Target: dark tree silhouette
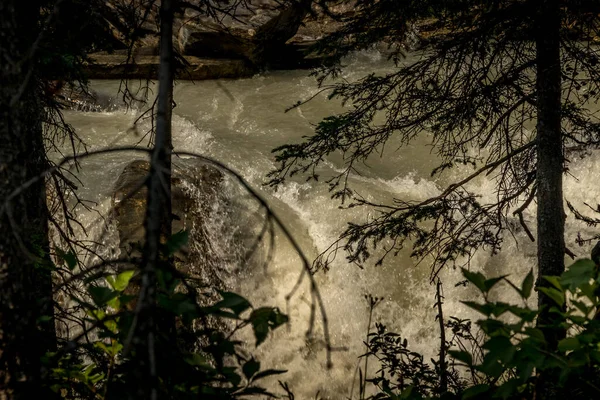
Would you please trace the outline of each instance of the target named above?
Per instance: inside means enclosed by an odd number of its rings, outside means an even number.
[[[168,368],[172,368],[166,361],[170,355],[169,343],[176,343],[174,336],[170,337],[169,332],[174,332],[166,316],[158,309],[157,298],[158,283],[157,278],[160,269],[167,270],[163,264],[169,262],[162,249],[171,233],[172,218],[171,193],[171,156],[172,148],[171,121],[173,101],[173,71],[174,67],[173,32],[173,24],[174,12],[177,0],[162,0],[160,6],[160,61],[158,81],[158,94],[156,102],[156,128],[151,158],[149,175],[147,179],[147,209],[144,223],[145,231],[145,239],[141,269],[141,284],[136,313],[138,325],[134,327],[134,358],[135,368],[131,381],[146,381],[147,385],[130,385],[135,389],[130,395],[130,399],[141,398],[159,399],[160,378],[164,380],[169,373]]]
[[[50,394],[42,390],[43,369],[41,360],[43,355],[54,348],[55,342],[51,279],[52,268],[49,257],[47,213],[45,187],[43,180],[30,181],[42,173],[47,167],[43,142],[41,90],[38,79],[33,54],[36,50],[36,41],[40,34],[38,17],[30,12],[41,7],[40,1],[24,2],[8,0],[0,4],[0,105],[0,227],[0,335],[0,397],[7,399],[26,399],[41,396],[49,398]]]

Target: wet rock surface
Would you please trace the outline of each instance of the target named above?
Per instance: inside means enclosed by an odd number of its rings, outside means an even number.
[[[223,175],[217,168],[201,161],[191,159],[187,160],[179,160],[173,165],[172,186],[172,211],[173,217],[172,234],[185,230],[189,235],[189,244],[175,254],[176,265],[179,270],[204,285],[212,285],[222,289],[222,279],[217,270],[220,261],[213,248],[212,240],[207,230],[206,223],[211,217],[212,208],[219,197],[219,188],[223,180]],[[121,255],[135,259],[140,257],[143,246],[145,233],[143,225],[146,211],[147,191],[145,184],[149,171],[149,162],[145,160],[136,160],[129,163],[117,179],[112,199],[113,207],[112,217],[116,223],[119,236]]]
[[[175,268],[186,277],[186,284],[180,286],[175,290],[188,293],[192,290],[200,305],[210,305],[219,299],[218,290],[227,290],[228,277],[221,266],[222,262],[214,247],[216,245],[207,228],[207,224],[213,216],[214,207],[220,197],[220,190],[224,177],[221,171],[215,167],[198,159],[178,159],[173,163],[172,186],[172,211],[173,215],[172,234],[187,230],[189,237],[188,243],[175,254]],[[117,224],[122,258],[126,256],[138,267],[144,240],[144,229],[143,225],[146,211],[147,191],[145,184],[149,171],[150,163],[145,160],[135,160],[126,165],[116,182],[112,198],[113,208],[112,217]],[[199,338],[197,332],[202,329],[211,328],[227,332],[232,328],[224,321],[210,316],[200,321],[195,321],[192,329],[178,319],[174,321],[177,332],[176,338],[179,348],[185,351],[195,351],[200,346],[209,344],[205,339]],[[141,284],[138,274],[132,280],[127,290],[129,294],[137,295]]]
[[[68,85],[63,87],[62,83],[58,82],[54,85],[61,86],[55,88],[55,93],[52,95],[56,103],[60,108],[77,111],[92,112],[112,111],[118,108],[118,104],[117,99],[102,93],[97,92],[88,88],[77,86]]]

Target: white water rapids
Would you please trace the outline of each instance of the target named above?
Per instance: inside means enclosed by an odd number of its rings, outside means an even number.
[[[359,355],[363,354],[368,315],[366,294],[385,298],[375,311],[374,318],[408,339],[410,349],[424,353],[427,361],[437,353],[439,344],[433,286],[429,284],[429,266],[426,261],[416,266],[408,248],[379,267],[359,268],[346,262],[340,253],[327,273],[319,272],[316,277],[326,308],[333,347],[347,348],[333,353],[333,369],[327,369],[320,321],[317,315],[315,338],[309,341],[305,335],[309,322],[311,300],[307,281],[286,308],[285,296],[291,291],[301,271],[300,260],[279,232],[276,236],[274,257],[266,268],[249,265],[235,276],[234,288],[257,306],[276,305],[291,316],[291,329],[281,328],[257,349],[249,346],[265,368],[288,369],[288,373],[278,378],[288,382],[299,399],[314,398],[318,391],[322,398],[342,399],[349,397]],[[287,113],[285,108],[317,92],[315,81],[304,71],[269,72],[249,79],[221,81],[181,82],[176,84],[173,129],[175,150],[197,152],[223,162],[243,176],[267,201],[292,232],[310,259],[332,244],[349,220],[362,221],[369,217],[369,210],[361,208],[342,210],[330,196],[325,183],[305,182],[303,176],[290,180],[276,191],[263,186],[265,174],[275,167],[271,151],[275,146],[300,141],[303,136],[312,134],[315,122],[343,109],[320,95],[310,102]],[[452,180],[471,171],[467,167],[435,179],[429,178],[436,161],[424,139],[398,151],[392,143],[381,158],[373,158],[367,166],[360,166],[360,175],[351,176],[351,187],[368,199],[423,199],[439,193]],[[92,150],[109,146],[134,144],[141,139],[129,129],[140,112],[122,109],[110,112],[67,112],[67,119]],[[139,155],[112,153],[83,160],[79,176],[85,185],[78,190],[81,197],[97,202],[99,211],[107,212],[114,183],[125,165]],[[517,242],[507,235],[503,250],[495,257],[481,250],[474,258],[470,267],[489,275],[509,274],[518,283],[535,264],[535,243],[530,243],[524,233],[516,233]],[[600,175],[600,153],[596,152],[585,158],[573,160],[565,185],[566,195],[575,206],[583,206],[584,201],[595,207],[600,190],[595,186]],[[445,316],[477,318],[459,300],[477,299],[474,288],[453,285],[463,279],[459,271],[447,270],[441,274],[444,284]],[[223,245],[222,252],[236,251],[235,233],[245,229],[252,218],[219,220],[216,216],[209,226],[211,235]],[[388,68],[378,52],[356,54],[349,62],[345,79],[355,79],[367,73]],[[567,215],[567,246],[581,257],[589,256],[590,246],[579,247],[575,242],[578,231],[589,238],[594,232]],[[253,212],[252,201],[235,183],[226,186],[240,211]],[[485,198],[493,199],[495,183],[484,176],[473,184]],[[91,83],[94,90],[116,96],[118,81],[100,81]],[[318,171],[323,179],[341,167],[339,158],[334,157]],[[97,213],[81,213],[85,225],[97,220]],[[534,205],[526,212],[526,221],[535,226]],[[117,242],[107,237],[107,246]],[[91,240],[98,230],[90,229]],[[281,392],[273,381],[273,390]],[[353,397],[357,396],[356,384]]]

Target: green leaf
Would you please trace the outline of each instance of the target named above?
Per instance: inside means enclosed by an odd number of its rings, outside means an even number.
[[[243,378],[236,373],[236,368],[232,367],[223,367],[221,371],[225,377],[227,381],[233,385],[233,386],[237,386],[241,383],[242,379]]]
[[[256,341],[256,346],[260,345],[266,338],[270,330],[275,329],[288,321],[288,317],[280,312],[278,308],[263,307],[253,311],[250,316],[249,319],[252,325]]]
[[[286,370],[266,369],[268,370],[261,371],[257,373],[253,376],[255,381],[265,377],[282,374],[287,372],[287,370]]]
[[[486,290],[484,291],[488,292],[499,282],[505,279],[508,275],[504,275],[502,276],[493,278],[485,280],[484,285],[484,286]]]
[[[485,320],[480,320],[476,322],[480,327],[486,334],[490,336],[499,335],[509,335],[511,330],[509,326],[503,322],[498,320],[492,319]]]
[[[511,305],[508,306],[508,311],[509,311],[522,320],[526,322],[533,322],[537,316],[538,314],[538,310],[534,310],[530,309],[527,307],[522,307]]]
[[[256,341],[256,346],[258,346],[265,341],[269,331],[268,319],[260,315],[260,314],[256,312],[261,310],[262,309],[255,310],[252,314],[250,318],[253,329],[254,334]]]
[[[589,354],[591,359],[594,363],[596,365],[600,364],[600,351],[596,350],[592,350]]]
[[[579,341],[576,337],[571,337],[560,340],[558,344],[558,350],[562,352],[563,352],[571,351],[579,349],[581,345]]]
[[[251,396],[256,397],[256,395],[263,395],[259,397],[262,398],[275,398],[277,397],[273,394],[269,392],[264,388],[251,386],[252,387],[247,387],[242,390],[241,392],[237,393],[236,394],[236,395],[241,396]]]
[[[215,307],[206,307],[199,309],[200,313],[200,314],[211,315],[217,317],[227,318],[237,320],[241,319],[238,315],[230,311],[223,310],[214,308]]]
[[[539,291],[547,296],[551,299],[560,307],[564,306],[565,300],[565,294],[562,292],[554,288],[544,287],[538,287],[538,291]]]
[[[475,310],[486,316],[490,316],[493,312],[493,306],[488,303],[482,304],[470,301],[461,301],[462,303]]]
[[[589,305],[584,302],[576,300],[571,300],[571,302],[569,302],[585,315],[587,315],[593,310],[593,306]]]
[[[228,308],[232,310],[238,316],[246,310],[252,307],[250,302],[243,297],[235,293],[231,292],[219,292],[223,299],[213,306],[216,308]]]
[[[109,301],[118,296],[119,293],[116,291],[114,291],[109,288],[101,286],[97,286],[89,285],[88,288],[88,292],[92,298],[93,301],[96,306],[101,307],[105,305]]]
[[[271,329],[275,329],[280,326],[288,322],[289,320],[288,316],[280,312],[279,308],[274,308],[270,318],[271,328]]]
[[[487,375],[487,376],[495,379],[500,377],[507,369],[497,360],[493,359],[489,359],[487,363],[484,359],[484,361],[480,367],[478,367],[479,370]]]
[[[118,296],[108,301],[106,304],[107,305],[113,309],[116,310],[120,310],[121,306],[121,302],[119,297]]]
[[[182,230],[172,235],[168,240],[166,245],[169,257],[174,254],[188,243],[189,239],[189,234],[187,230]]]
[[[114,320],[106,320],[104,321],[104,325],[111,333],[115,333],[115,335],[118,331],[118,326],[116,321]]]
[[[590,363],[590,358],[588,352],[584,349],[578,349],[569,354],[569,367],[572,368],[581,367]]]
[[[157,296],[157,302],[160,307],[166,310],[171,312],[176,315],[181,316],[195,316],[198,310],[196,304],[184,294],[180,293],[170,296],[160,293]]]
[[[59,259],[63,262],[70,271],[74,270],[77,265],[77,257],[72,251],[66,252],[59,248],[56,248],[55,250]]]
[[[509,363],[516,351],[516,346],[513,345],[509,338],[502,336],[497,336],[489,339],[482,347],[490,351],[486,355],[485,359],[491,358],[489,359],[499,360],[505,363]]]
[[[112,344],[108,345],[102,342],[99,341],[94,343],[94,347],[95,346],[101,349],[108,355],[112,357],[116,356],[123,348],[123,344],[116,342],[112,342]]]
[[[479,384],[474,386],[473,386],[465,390],[463,393],[462,399],[465,400],[471,399],[476,397],[481,394],[488,392],[490,390],[490,386],[486,384]]]
[[[579,325],[583,325],[590,320],[586,317],[578,315],[572,315],[569,317],[573,323]]]
[[[590,283],[588,282],[589,283],[584,283],[580,285],[577,287],[582,295],[586,297],[591,301],[593,302],[597,300],[598,294],[598,284],[595,282]]]
[[[505,313],[505,312],[510,311],[513,306],[507,303],[501,302],[488,302],[487,304],[491,306],[492,308],[492,314],[498,317]]]
[[[451,350],[447,352],[453,357],[453,358],[466,364],[469,366],[473,366],[473,361],[472,356],[471,354],[465,351],[459,351]]]
[[[530,296],[533,288],[534,282],[534,276],[532,268],[524,279],[521,286],[521,291],[522,297],[527,300]]]
[[[256,361],[253,357],[251,359],[244,363],[243,367],[242,365],[242,370],[244,374],[248,381],[250,381],[255,374],[259,371],[260,367],[260,362]]]
[[[53,317],[48,315],[42,315],[36,319],[36,323],[41,324],[49,322],[53,320]]]
[[[116,278],[111,276],[107,277],[106,279],[109,284],[114,290],[121,291],[125,290],[134,274],[136,270],[126,270],[117,275]]]
[[[529,379],[533,376],[536,366],[533,362],[522,361],[520,364],[519,368],[517,368],[518,379],[520,379],[522,383],[523,382],[527,381]]]
[[[412,385],[407,387],[401,392],[399,397],[396,397],[400,400],[406,400],[411,399],[414,394],[415,396],[414,389],[414,385],[413,387]],[[416,394],[417,396],[415,397],[419,398],[418,393]],[[393,396],[392,399],[394,399]]]
[[[508,380],[498,387],[496,391],[495,396],[500,397],[505,400],[511,398],[515,398],[515,395],[517,395],[517,398],[522,398],[522,396],[518,396],[518,388],[522,383],[517,379],[513,378]]]
[[[573,264],[561,275],[560,280],[561,285],[573,291],[579,286],[588,282],[595,277],[595,263],[588,259],[582,259],[577,261]]]
[[[156,271],[156,278],[160,288],[167,293],[174,293],[176,288],[180,282],[179,280],[174,278],[174,274],[168,269],[161,268]]]
[[[545,342],[545,337],[543,333],[539,328],[527,327],[524,329],[524,333],[528,335],[531,338],[538,342],[543,343]]]
[[[560,283],[559,278],[560,277],[554,276],[543,276],[542,278],[548,282],[557,289],[561,291],[563,291],[563,288]]]
[[[478,272],[473,272],[469,271],[466,269],[462,268],[462,272],[464,277],[470,282],[474,284],[482,293],[487,293],[486,281],[484,275]]]
[[[205,368],[210,368],[211,366],[209,361],[202,355],[197,353],[193,353],[185,356],[184,359],[185,362],[190,365]]]
[[[73,252],[69,252],[65,254],[64,254],[63,258],[69,270],[74,270],[77,265],[77,259],[74,253]]]
[[[92,309],[87,311],[87,314],[96,320],[101,321],[106,317],[106,313],[101,309]]]

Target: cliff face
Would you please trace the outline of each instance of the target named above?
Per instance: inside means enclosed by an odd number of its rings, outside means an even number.
[[[316,39],[333,30],[338,24],[310,11],[312,0],[281,1],[267,0],[249,0],[242,5],[235,6],[235,1],[182,1],[182,6],[177,15],[174,30],[174,42],[182,63],[179,69],[179,79],[206,79],[247,77],[265,68],[289,69],[315,66],[315,60],[306,50]],[[101,6],[101,13],[112,34],[112,48],[89,54],[91,61],[87,71],[90,78],[108,79],[152,77],[156,75],[158,63],[158,17],[159,2],[144,0],[105,0]]]

